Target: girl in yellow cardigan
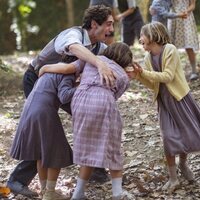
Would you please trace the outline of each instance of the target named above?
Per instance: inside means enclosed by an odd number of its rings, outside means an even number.
[[[145,70],[138,63],[133,63],[134,71],[129,73],[130,78],[135,78],[154,91],[154,101],[157,100],[159,121],[164,145],[164,150],[168,166],[169,176],[168,182],[163,186],[163,190],[174,191],[179,184],[177,176],[177,171],[175,161],[175,156],[179,154],[179,164],[178,166],[183,176],[189,181],[194,180],[194,176],[187,164],[187,154],[191,152],[200,151],[200,109],[192,96],[183,71],[182,69],[178,52],[175,46],[171,44],[167,30],[164,25],[158,22],[143,25],[141,32],[140,41],[144,48],[148,53],[145,57],[144,61],[145,65]]]

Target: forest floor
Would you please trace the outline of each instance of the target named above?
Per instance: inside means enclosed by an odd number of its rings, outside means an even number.
[[[180,188],[171,194],[162,191],[161,188],[167,180],[166,163],[165,163],[157,116],[157,109],[156,105],[152,105],[152,93],[139,83],[132,81],[131,86],[118,101],[119,107],[124,124],[122,143],[124,151],[124,175],[123,182],[124,188],[134,194],[137,200],[195,200],[200,199],[200,155],[197,153],[189,155],[189,164],[195,175],[196,181],[192,184],[187,182],[180,176]],[[6,65],[11,66],[12,73],[0,71],[0,148],[0,186],[6,185],[6,182],[10,174],[18,162],[9,157],[9,152],[18,122],[24,101],[24,98],[21,85],[22,76],[28,64],[34,55],[34,53],[25,54],[17,54],[10,56],[3,56],[2,58]],[[74,165],[70,167],[62,169],[56,188],[66,194],[72,193],[75,186],[78,171],[78,167]],[[87,197],[91,200],[106,200],[111,199],[111,181],[103,184],[96,184],[92,183],[87,185]],[[72,143],[72,138],[71,117],[61,110],[59,112],[62,120],[66,135],[71,145]],[[200,79],[189,83],[193,96],[200,105]],[[180,51],[182,65],[185,71],[187,78],[190,70],[186,54],[182,51]],[[144,52],[137,44],[133,51],[135,60],[142,63]],[[30,188],[39,192],[38,176],[30,183]],[[20,200],[29,199],[19,195],[9,194],[7,199]],[[196,58],[200,63],[200,57]]]

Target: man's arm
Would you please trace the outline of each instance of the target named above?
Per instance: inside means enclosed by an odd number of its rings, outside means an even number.
[[[101,78],[101,81],[105,80],[107,86],[108,85],[114,85],[115,80],[115,76],[113,72],[107,65],[107,64],[100,59],[91,52],[86,48],[82,45],[76,43],[74,44],[73,44],[68,47],[69,51],[70,52],[81,60],[82,60],[91,64],[97,67]]]
[[[136,1],[134,0],[127,0],[128,8],[127,10],[121,13],[116,16],[116,20],[118,20],[118,21],[128,16],[134,12],[136,8]]]

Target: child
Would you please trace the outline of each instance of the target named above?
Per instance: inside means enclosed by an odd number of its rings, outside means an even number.
[[[75,82],[75,75],[70,75],[66,76],[59,74],[53,74],[47,73],[37,81],[32,91],[28,97],[25,103],[17,129],[10,153],[13,158],[26,161],[37,160],[37,168],[41,185],[41,193],[43,196],[42,200],[49,200],[66,199],[66,197],[56,192],[55,191],[56,182],[61,168],[63,168],[73,164],[72,151],[68,143],[58,114],[58,110],[61,104],[64,104],[70,102],[75,90],[73,86]]]
[[[129,79],[123,68],[132,63],[132,53],[127,44],[121,43],[113,43],[105,49],[103,55],[98,57],[103,61],[106,62],[111,69],[116,73],[116,82],[114,87],[107,87],[105,84],[101,83],[100,77],[97,68],[86,62],[81,78],[80,86],[77,89],[72,100],[71,109],[72,107],[73,125],[73,147],[74,163],[75,163],[81,166],[79,176],[75,190],[72,197],[73,200],[82,199],[86,199],[85,194],[85,186],[89,178],[94,167],[109,168],[112,179],[112,185],[113,199],[128,199],[132,200],[135,198],[126,191],[122,191],[122,170],[123,164],[121,148],[122,120],[121,122],[120,114],[117,107],[116,101],[125,91],[129,85]],[[71,73],[75,71],[75,69],[70,71],[67,64],[58,64],[56,65],[50,65],[45,66],[41,69],[44,73],[47,69],[50,72],[58,72]],[[75,65],[79,66],[79,60]]]
[[[183,12],[179,13],[170,12],[171,4],[171,0],[153,0],[152,5],[150,7],[150,13],[152,16],[152,22],[153,22],[157,21],[163,23],[167,28],[167,21],[169,17],[171,19],[176,18],[187,18],[187,12]]]
[[[183,71],[182,69],[178,52],[175,46],[171,44],[167,30],[165,26],[157,21],[143,26],[141,33],[140,41],[143,46],[144,50],[148,51],[148,54],[146,55],[144,60],[146,69],[141,68],[138,64],[134,64],[134,72],[129,72],[130,76],[135,78],[154,91],[154,101],[157,100],[160,126],[162,134],[164,146],[164,150],[168,166],[169,176],[168,182],[163,186],[163,190],[168,190],[173,191],[179,184],[177,176],[177,171],[175,161],[175,156],[179,154],[179,164],[178,166],[183,176],[189,181],[194,180],[194,176],[187,164],[187,154],[193,152],[200,150],[200,108],[194,100],[192,96]]]

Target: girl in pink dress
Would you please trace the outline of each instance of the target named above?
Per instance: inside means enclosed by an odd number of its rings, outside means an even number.
[[[112,179],[112,192],[113,199],[128,199],[132,200],[135,198],[130,193],[122,190],[122,180],[123,158],[121,147],[122,121],[120,115],[116,102],[116,101],[125,91],[129,85],[129,79],[124,69],[126,67],[132,63],[132,53],[127,44],[121,43],[113,43],[104,50],[103,54],[99,57],[102,61],[106,62],[116,75],[115,85],[110,87],[106,86],[106,84],[102,82],[97,68],[86,62],[81,78],[81,82],[74,95],[71,106],[72,110],[73,126],[73,156],[74,163],[81,166],[79,176],[75,190],[72,197],[73,200],[86,199],[85,194],[85,186],[91,174],[94,167],[103,168],[108,168],[110,171]],[[70,71],[67,64],[60,64],[48,66],[45,66],[41,69],[45,72],[48,67],[48,72],[72,73],[76,71],[81,64],[79,60],[74,63],[75,67]]]

